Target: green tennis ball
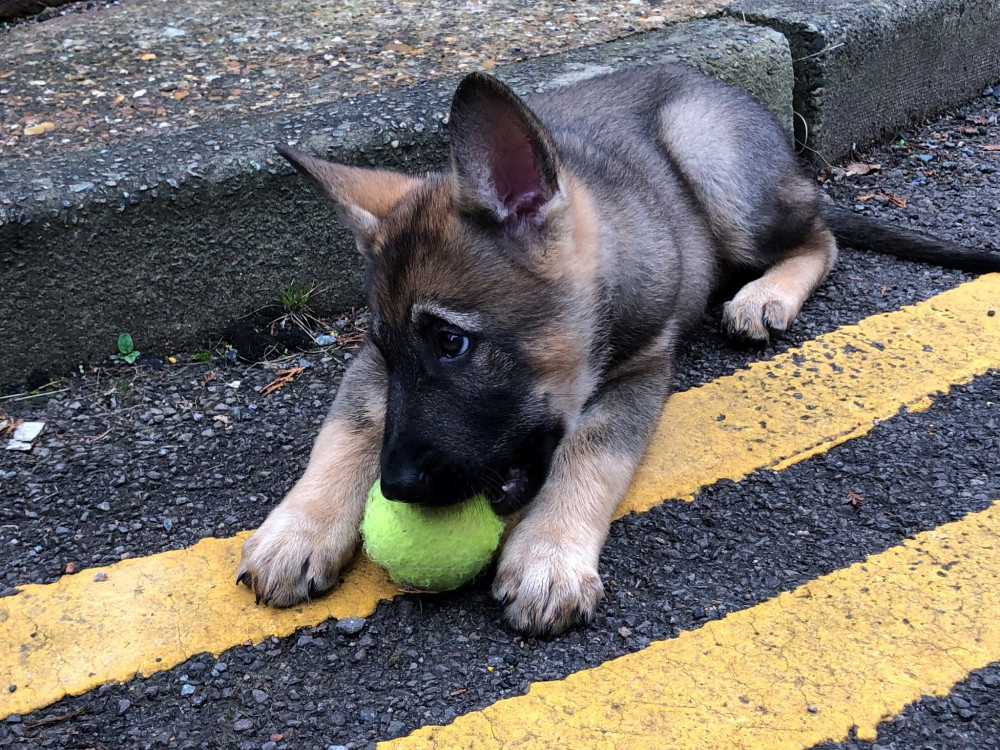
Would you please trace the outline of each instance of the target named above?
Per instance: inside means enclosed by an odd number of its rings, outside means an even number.
[[[421,590],[439,592],[455,589],[470,581],[489,564],[498,545],[504,525],[482,493],[462,503],[448,506],[432,507],[388,500],[381,493],[380,482],[376,481],[369,494],[361,529],[365,551],[372,560],[387,571],[391,579],[401,584]]]

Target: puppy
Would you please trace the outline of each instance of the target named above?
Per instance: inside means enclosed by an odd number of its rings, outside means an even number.
[[[816,184],[798,160],[780,123],[754,98],[686,68],[657,66],[594,78],[523,101],[498,80],[476,72],[459,83],[449,117],[451,170],[422,177],[338,165],[289,149],[278,149],[335,207],[367,263],[366,291],[371,310],[371,331],[343,381],[302,478],[243,547],[238,579],[273,606],[290,606],[331,588],[356,549],[366,493],[378,476],[389,499],[431,505],[454,503],[484,490],[500,512],[523,513],[501,552],[493,588],[511,628],[530,634],[553,634],[592,617],[603,595],[597,563],[613,514],[646,447],[670,390],[675,349],[684,331],[701,318],[711,293],[730,274],[753,278],[724,306],[723,325],[731,334],[759,341],[787,328],[837,258],[833,228],[856,244],[871,240],[879,249],[977,268],[1000,268],[998,259],[882,227],[821,205]]]

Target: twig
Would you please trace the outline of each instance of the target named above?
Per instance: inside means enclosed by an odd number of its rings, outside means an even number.
[[[112,432],[112,428],[108,428],[107,430],[99,435],[93,437],[89,437],[85,438],[85,443],[89,445],[98,441],[105,437]]]
[[[35,393],[27,392],[0,397],[0,402],[16,402],[29,400],[53,395],[69,391],[69,388],[63,388],[59,390],[39,392]]]
[[[815,57],[819,56],[845,45],[847,42],[842,42],[837,44],[824,48],[814,53],[809,54],[803,57],[793,60],[793,64]]]
[[[91,708],[91,704],[87,704],[76,710],[56,716],[48,716],[33,722],[25,722],[24,727],[28,729],[32,729],[39,726],[55,723],[81,715],[89,712]]]
[[[291,382],[294,377],[307,368],[299,366],[278,371],[276,378],[264,386],[260,392],[261,396],[266,396]]]

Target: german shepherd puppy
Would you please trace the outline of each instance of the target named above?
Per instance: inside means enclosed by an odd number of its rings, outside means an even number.
[[[449,505],[484,490],[500,512],[524,511],[502,549],[492,590],[512,628],[530,634],[553,634],[592,617],[603,593],[597,562],[614,512],[649,441],[671,387],[674,353],[684,331],[703,316],[711,292],[733,271],[754,276],[724,307],[723,324],[730,333],[758,341],[787,328],[834,263],[838,249],[831,226],[856,242],[871,241],[880,249],[980,269],[1000,267],[997,258],[882,228],[830,209],[831,223],[822,216],[816,184],[794,154],[786,134],[771,113],[748,95],[687,69],[659,66],[599,77],[522,101],[504,83],[476,72],[459,83],[449,117],[451,171],[421,177],[336,165],[287,148],[278,150],[333,203],[367,263],[366,289],[372,316],[368,339],[348,370],[301,479],[243,547],[238,577],[266,603],[283,608],[328,590],[355,553],[366,493],[378,476],[386,497],[405,502]]]

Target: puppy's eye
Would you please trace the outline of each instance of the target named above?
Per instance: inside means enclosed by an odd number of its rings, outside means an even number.
[[[436,336],[436,345],[440,357],[447,359],[454,359],[463,355],[468,351],[470,344],[469,338],[465,335],[448,330],[440,330]]]

